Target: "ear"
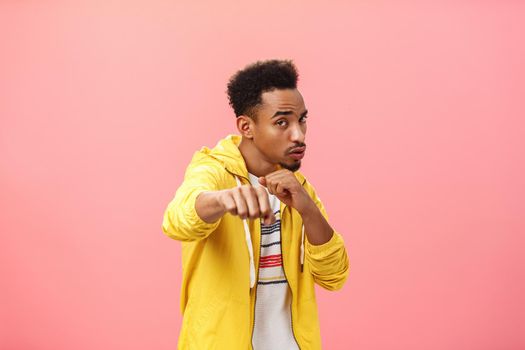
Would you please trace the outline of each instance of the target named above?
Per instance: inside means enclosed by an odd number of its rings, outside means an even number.
[[[241,134],[243,136],[248,139],[253,139],[253,133],[254,123],[253,119],[248,116],[244,115],[241,115],[237,117],[237,128]]]

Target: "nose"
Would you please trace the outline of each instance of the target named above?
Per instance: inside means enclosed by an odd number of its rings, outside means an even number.
[[[305,136],[306,130],[303,130],[302,126],[299,124],[294,124],[291,129],[290,132],[290,137],[292,142],[297,143],[304,143]]]

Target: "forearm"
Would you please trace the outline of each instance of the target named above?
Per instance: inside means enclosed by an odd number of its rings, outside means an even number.
[[[204,191],[199,194],[196,199],[195,205],[195,209],[199,217],[204,221],[208,223],[212,223],[217,221],[219,219],[225,214],[225,210],[224,206],[220,203],[219,199],[220,191]]]
[[[303,215],[303,221],[308,239],[306,246],[306,260],[316,283],[327,290],[338,290],[343,286],[348,276],[349,266],[349,262],[342,236],[331,228],[324,215],[325,211],[316,207]]]
[[[302,217],[305,230],[308,240],[312,245],[319,245],[323,244],[327,242],[333,237],[334,231],[329,224],[313,201],[300,213]]]

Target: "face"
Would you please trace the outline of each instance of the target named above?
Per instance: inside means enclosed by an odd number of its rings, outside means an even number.
[[[262,104],[256,111],[257,116],[256,120],[253,124],[253,142],[264,159],[270,163],[279,164],[283,167],[291,171],[295,171],[299,169],[301,165],[301,160],[304,156],[306,147],[305,138],[307,127],[306,121],[307,117],[307,111],[302,97],[297,89],[275,89],[275,90],[262,93]]]

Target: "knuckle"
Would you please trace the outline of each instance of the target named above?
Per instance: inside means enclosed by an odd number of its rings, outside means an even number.
[[[257,198],[257,191],[253,188],[252,188],[248,191],[247,195],[251,198]]]

